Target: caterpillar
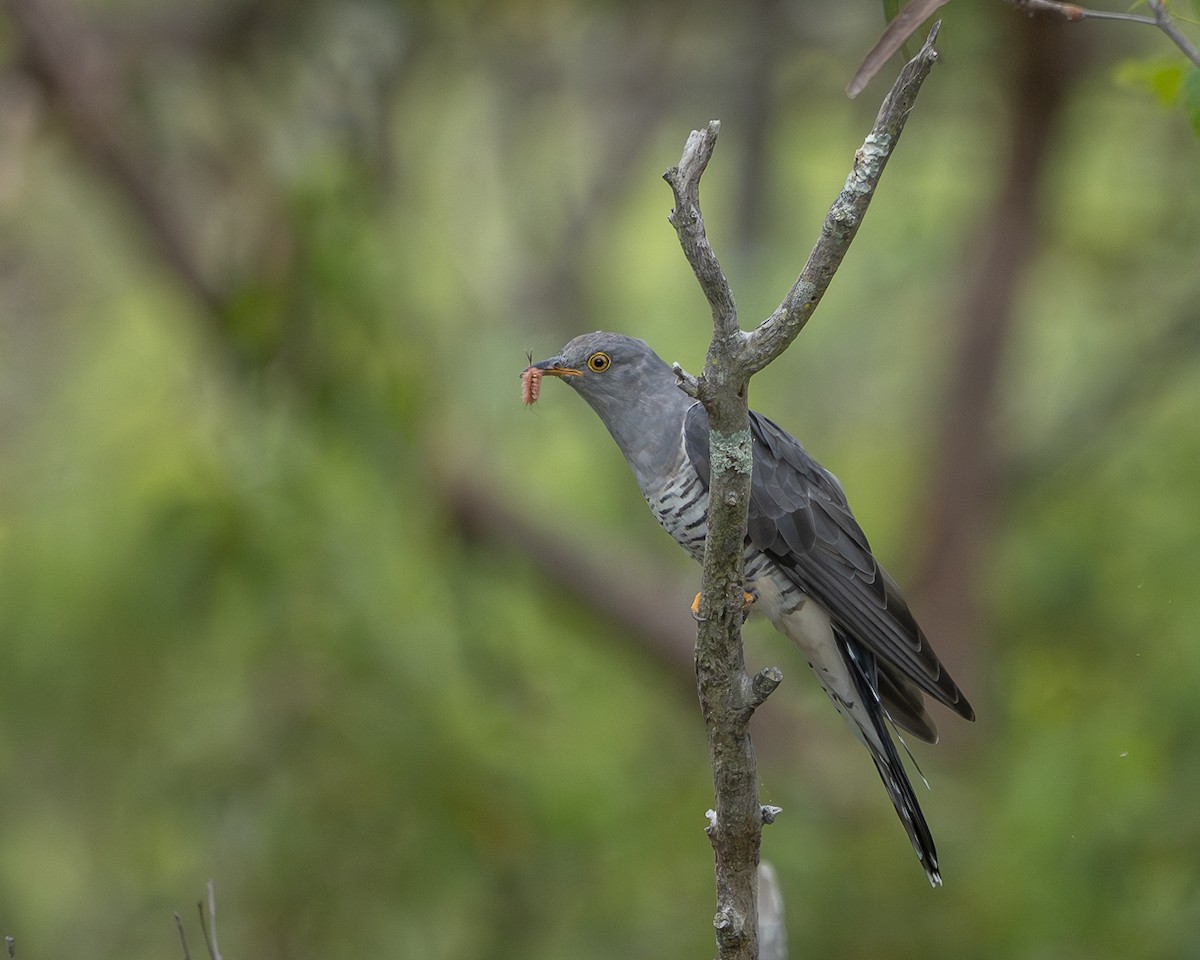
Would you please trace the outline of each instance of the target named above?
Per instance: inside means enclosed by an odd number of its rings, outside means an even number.
[[[525,405],[530,405],[537,402],[540,392],[540,383],[542,375],[542,371],[532,365],[532,351],[528,351],[527,356],[530,365],[521,373],[522,387],[522,400]]]

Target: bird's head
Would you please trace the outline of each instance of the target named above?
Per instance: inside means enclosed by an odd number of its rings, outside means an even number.
[[[680,394],[672,369],[642,340],[614,333],[599,331],[577,337],[566,344],[556,356],[530,365],[544,377],[549,376],[560,378],[579,393],[606,422],[623,410],[641,406],[641,397]]]
[[[603,331],[581,335],[567,343],[556,356],[531,365],[526,372],[537,371],[541,377],[558,377],[583,397],[604,423],[642,480],[645,458],[662,455],[678,446],[683,414],[693,401],[678,387],[676,374],[643,340]]]

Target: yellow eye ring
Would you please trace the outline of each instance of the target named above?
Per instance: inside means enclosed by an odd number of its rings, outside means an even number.
[[[601,373],[608,369],[612,361],[608,354],[603,352],[597,352],[590,356],[587,362],[588,368],[594,372]]]

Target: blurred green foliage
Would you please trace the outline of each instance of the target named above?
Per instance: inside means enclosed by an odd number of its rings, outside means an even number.
[[[748,324],[771,310],[792,280],[871,120],[886,77],[851,104],[840,91],[878,30],[878,4],[737,8],[689,4],[320,1],[259,6],[253,23],[216,46],[136,39],[185,27],[203,12],[182,5],[99,1],[72,9],[128,58],[121,93],[130,138],[157,158],[155,181],[227,299],[211,312],[166,268],[128,199],[72,145],[48,96],[18,72],[20,37],[5,21],[0,150],[0,927],[23,957],[177,957],[171,910],[185,915],[213,877],[226,957],[602,958],[712,955],[711,855],[702,828],[710,796],[702,724],[681,683],[580,600],[551,586],[525,553],[462,532],[445,495],[451,477],[467,472],[584,554],[621,545],[687,577],[695,573],[650,520],[618,454],[584,406],[551,383],[532,412],[517,402],[525,349],[546,357],[571,335],[601,326],[639,335],[695,371],[707,345],[707,312],[665,220],[670,194],[658,180],[693,126],[720,116],[723,140],[705,182],[705,214]],[[1010,476],[980,592],[991,618],[986,635],[934,640],[957,651],[981,720],[919,756],[934,789],[922,801],[939,842],[946,888],[930,892],[870,766],[788,649],[760,625],[748,631],[751,661],[779,663],[788,678],[758,721],[763,800],[785,808],[764,844],[781,877],[794,956],[1178,958],[1195,955],[1200,918],[1200,589],[1200,340],[1172,332],[1196,327],[1200,202],[1196,142],[1177,114],[1151,110],[1128,82],[1162,91],[1164,71],[1112,79],[1116,61],[1160,49],[1153,33],[1106,28],[1076,83],[1042,193],[1043,245],[1021,288],[997,421]],[[755,405],[794,431],[840,476],[879,552],[903,580],[920,547],[910,523],[926,477],[954,334],[964,249],[1008,160],[1003,124],[1007,8],[948,11],[943,52],[854,249],[810,329],[755,385]],[[756,166],[746,148],[754,109],[767,110],[765,153]],[[748,203],[762,214],[750,236],[738,231]],[[750,76],[769,44],[768,83]]]
[[[1134,89],[1142,89],[1149,93],[1164,107],[1180,109],[1189,120],[1195,133],[1200,136],[1200,69],[1179,58],[1160,56],[1146,59],[1132,59],[1120,65],[1116,73],[1117,81]]]

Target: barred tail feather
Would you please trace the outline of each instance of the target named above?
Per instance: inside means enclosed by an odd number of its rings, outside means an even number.
[[[870,720],[871,730],[862,729],[862,738],[871,754],[882,781],[932,886],[938,886],[942,884],[934,841],[900,757],[886,725],[884,711],[878,691],[877,671],[873,655],[835,628],[836,639],[849,666],[861,701]]]

